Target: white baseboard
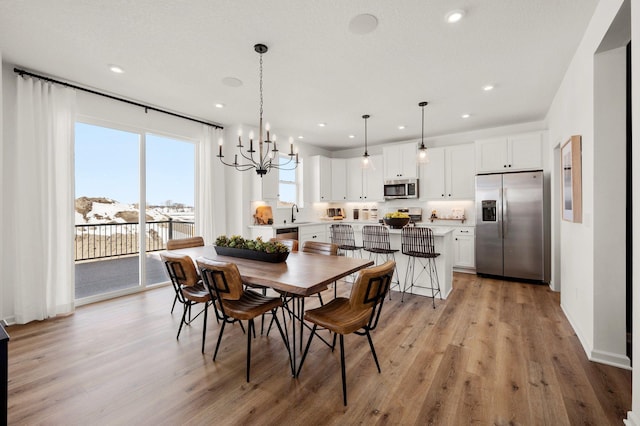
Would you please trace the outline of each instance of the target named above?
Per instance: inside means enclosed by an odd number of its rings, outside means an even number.
[[[624,424],[628,426],[640,426],[640,417],[633,412],[634,411],[629,411],[627,415],[627,419],[623,419]]]

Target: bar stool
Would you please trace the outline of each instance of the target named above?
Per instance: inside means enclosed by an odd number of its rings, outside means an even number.
[[[338,255],[346,256],[348,252],[351,253],[351,257],[355,257],[356,251],[360,257],[362,257],[361,252],[362,246],[357,246],[355,242],[354,232],[352,226],[348,224],[332,224],[330,227],[330,233],[331,243],[338,245],[339,250]]]
[[[365,251],[369,252],[369,258],[374,260],[375,264],[379,266],[378,257],[383,257],[383,263],[389,260],[395,260],[395,253],[400,250],[390,248],[389,232],[387,227],[379,225],[365,225],[362,229],[363,247]],[[396,279],[394,282],[392,277],[392,280],[390,284],[390,290],[394,287],[398,287],[400,290],[399,276],[398,278],[397,268],[394,267],[394,271]],[[389,292],[389,298],[391,298],[391,292]]]
[[[435,295],[439,294],[441,301],[442,298],[435,260],[441,253],[435,253],[433,233],[430,228],[416,227],[403,227],[401,234],[401,248],[403,254],[409,257],[407,265],[404,288],[402,296],[402,302],[407,289],[407,284],[410,283],[409,290],[412,292],[413,287],[430,289],[432,294],[433,307],[435,310]],[[422,273],[428,271],[430,279],[430,286],[423,286],[415,284]],[[415,277],[415,260],[418,259],[418,263],[422,266],[422,270]],[[409,282],[409,274],[411,274],[411,279]]]

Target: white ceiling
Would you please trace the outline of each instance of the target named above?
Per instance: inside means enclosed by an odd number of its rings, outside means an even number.
[[[259,112],[258,77],[259,56],[252,48],[258,42],[270,46],[264,57],[264,116],[280,139],[304,135],[303,142],[334,150],[362,146],[364,139],[363,114],[368,114],[368,141],[371,145],[420,137],[421,114],[418,102],[429,101],[425,111],[425,137],[543,119],[596,5],[598,0],[353,0],[349,1],[265,0],[0,0],[0,51],[5,62],[149,104],[227,126],[242,124],[256,126]],[[351,19],[364,12],[378,17],[377,30],[367,34],[354,34],[348,29]],[[465,9],[465,18],[456,24],[445,23],[444,16],[451,9]],[[244,85],[230,88],[221,82],[224,77],[239,78]],[[107,69],[109,64],[120,65],[126,72],[118,76]],[[487,93],[481,88],[490,83],[497,88]],[[225,109],[214,108],[214,103],[225,103]],[[471,113],[471,118],[461,119],[462,113]]]

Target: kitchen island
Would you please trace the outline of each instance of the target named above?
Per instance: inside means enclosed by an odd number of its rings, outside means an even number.
[[[375,225],[379,223],[372,221],[319,221],[317,222],[306,222],[290,224],[258,225],[249,226],[249,233],[251,237],[262,236],[264,240],[275,236],[275,229],[285,226],[297,226],[301,236],[310,235],[304,229],[313,230],[314,240],[330,242],[330,225],[334,223],[341,223],[350,224],[353,228],[357,246],[362,244],[362,227],[366,225]],[[435,251],[441,255],[436,258],[436,267],[439,279],[442,298],[445,299],[450,293],[452,289],[453,255],[453,234],[454,228],[442,226],[431,226],[434,237]],[[391,248],[399,251],[395,254],[397,271],[401,290],[405,285],[406,274],[409,257],[401,253],[401,229],[389,229]],[[430,286],[428,273],[423,272],[416,284]],[[432,291],[414,286],[413,293],[427,296],[431,296]],[[416,276],[422,268],[416,263]],[[368,257],[368,253],[362,250],[362,257]],[[417,226],[429,227],[428,222]],[[324,232],[317,231],[324,228]],[[395,286],[394,291],[399,290]]]

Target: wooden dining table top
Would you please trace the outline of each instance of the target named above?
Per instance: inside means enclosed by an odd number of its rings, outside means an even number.
[[[323,290],[328,284],[374,264],[373,260],[338,256],[332,256],[300,252],[291,252],[285,262],[273,263],[234,257],[218,255],[213,245],[172,250],[172,252],[189,255],[194,261],[201,257],[222,262],[236,263],[244,283],[269,287],[296,295],[309,296]]]

